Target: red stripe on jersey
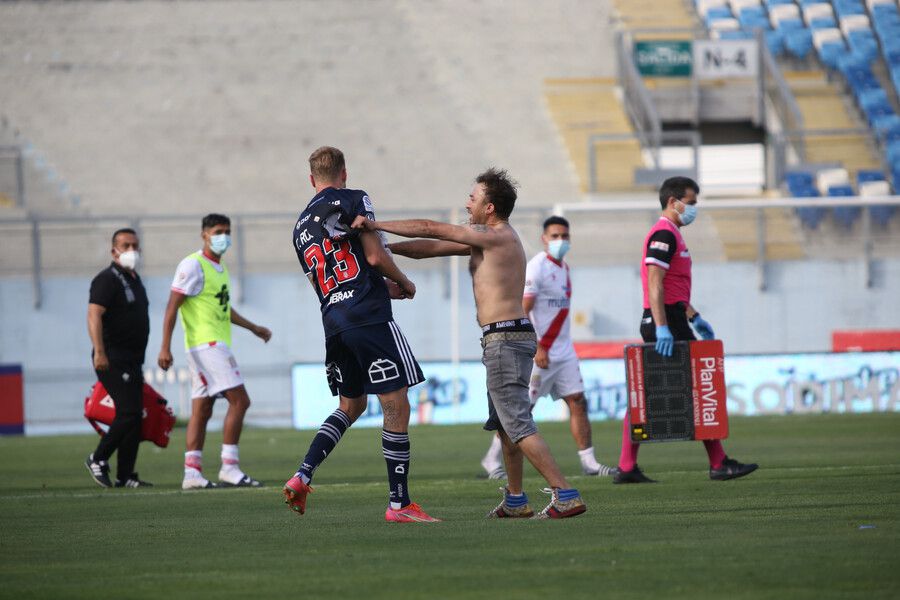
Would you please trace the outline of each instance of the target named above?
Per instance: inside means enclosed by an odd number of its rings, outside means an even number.
[[[559,311],[546,332],[539,342],[542,347],[549,350],[559,333],[569,313],[569,308],[564,308]]]

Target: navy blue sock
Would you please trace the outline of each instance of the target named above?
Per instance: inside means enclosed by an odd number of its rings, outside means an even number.
[[[382,436],[383,455],[386,461],[389,481],[390,501],[393,509],[400,508],[411,504],[408,489],[408,477],[410,457],[410,445],[408,433],[391,432],[383,429]]]
[[[304,482],[309,483],[315,470],[335,448],[342,436],[351,424],[349,416],[338,408],[324,421],[312,442],[301,466],[297,472],[297,476],[303,478]]]

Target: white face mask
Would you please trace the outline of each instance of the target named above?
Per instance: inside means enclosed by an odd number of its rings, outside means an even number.
[[[140,263],[140,252],[136,250],[130,250],[119,254],[117,261],[119,265],[126,269],[135,270]]]
[[[562,260],[565,255],[570,249],[570,243],[568,240],[556,239],[548,242],[548,254],[556,260]]]

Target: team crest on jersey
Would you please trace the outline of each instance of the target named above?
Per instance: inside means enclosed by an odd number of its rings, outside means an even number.
[[[389,381],[400,378],[399,371],[396,364],[392,361],[382,358],[374,361],[369,365],[368,373],[371,383],[375,384]]]

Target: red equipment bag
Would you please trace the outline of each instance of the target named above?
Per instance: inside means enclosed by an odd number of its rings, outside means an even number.
[[[152,387],[144,382],[143,387],[143,411],[141,433],[142,441],[150,441],[163,449],[169,445],[169,437],[175,423],[176,419],[172,410],[165,399],[160,396]],[[89,396],[85,399],[84,416],[100,435],[105,434],[105,430],[101,428],[100,423],[109,426],[115,418],[115,405],[113,400],[109,395],[102,384],[98,381],[94,385]]]

